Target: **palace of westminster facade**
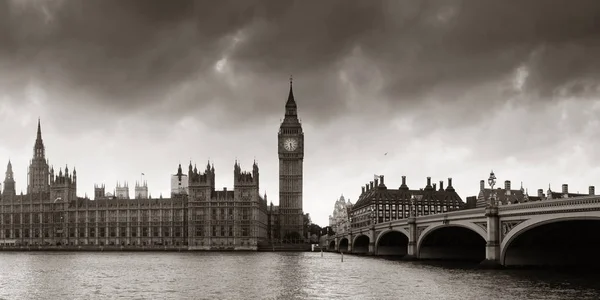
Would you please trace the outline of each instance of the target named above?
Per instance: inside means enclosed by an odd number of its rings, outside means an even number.
[[[135,184],[135,199],[129,199],[129,186],[117,184],[114,194],[106,193],[104,185],[95,185],[94,199],[77,197],[77,170],[70,171],[67,166],[56,173],[45,157],[45,150],[39,120],[33,156],[28,173],[27,194],[16,193],[13,169],[9,160],[0,196],[0,246],[18,246],[35,247],[54,246],[86,248],[105,248],[174,247],[192,250],[257,250],[270,242],[304,243],[305,219],[302,203],[304,138],[301,124],[297,116],[297,109],[290,81],[290,91],[285,107],[285,117],[278,132],[279,173],[280,183],[279,206],[267,205],[267,197],[259,195],[259,168],[255,162],[250,172],[243,171],[236,160],[234,167],[234,190],[215,190],[215,167],[209,163],[202,172],[190,163],[185,175],[180,165],[172,180],[171,198],[150,198],[146,183]]]

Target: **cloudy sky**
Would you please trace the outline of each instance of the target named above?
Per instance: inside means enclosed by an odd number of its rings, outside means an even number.
[[[117,180],[135,182],[145,172],[152,196],[169,195],[171,173],[191,160],[203,168],[209,159],[215,163],[218,187],[233,187],[233,167],[236,157],[247,171],[255,158],[260,166],[261,188],[276,205],[278,201],[277,133],[289,87],[289,76],[293,74],[295,95],[305,133],[304,208],[318,224],[325,226],[335,200],[342,194],[354,202],[359,197],[360,187],[376,174],[385,174],[387,187],[397,188],[404,174],[411,189],[424,187],[428,175],[436,182],[450,177],[462,198],[477,194],[480,179],[485,179],[493,168],[500,182],[509,179],[518,187],[521,181],[530,193],[568,183],[571,191],[586,192],[589,185],[600,185],[600,1],[593,1],[435,1],[228,1],[72,0],[0,0],[0,162],[13,161],[18,190],[26,190],[28,160],[32,157],[37,118],[41,118],[47,157],[55,168],[77,166],[79,195],[93,194],[93,183],[105,183],[111,192]]]

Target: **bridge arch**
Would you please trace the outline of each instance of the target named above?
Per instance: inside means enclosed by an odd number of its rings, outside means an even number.
[[[376,239],[374,244],[375,246],[376,255],[388,255],[401,256],[406,255],[408,250],[409,234],[406,230],[402,229],[387,229],[381,232],[380,232]]]
[[[348,252],[349,248],[349,242],[348,238],[344,237],[340,239],[338,249],[339,252]]]
[[[328,245],[328,249],[329,251],[333,251],[335,250],[336,242],[335,240],[331,240]]]
[[[487,235],[486,231],[481,227],[470,222],[453,222],[449,224],[437,224],[431,225],[423,230],[417,241],[417,257],[421,259],[466,260],[473,260],[482,261],[485,257]]]
[[[360,234],[355,237],[354,237],[352,245],[352,253],[359,254],[368,254],[369,252],[369,244],[371,239],[368,235],[364,234]]]
[[[600,265],[600,260],[596,256],[600,249],[600,237],[596,235],[600,230],[600,216],[586,215],[578,215],[565,216],[557,218],[556,215],[539,215],[518,224],[505,235],[500,245],[500,263],[505,266],[518,265]],[[523,243],[527,244],[527,239],[539,238],[547,229],[552,232],[553,243],[548,246],[548,238],[544,241],[546,245],[538,244],[545,246],[542,250],[534,247],[527,248]],[[590,243],[594,246],[592,251],[588,248],[584,248],[572,244],[577,237],[580,242]],[[579,236],[581,230],[591,233],[583,237]]]
[[[376,246],[378,244],[379,244],[381,238],[386,234],[392,232],[398,232],[404,235],[408,238],[409,238],[409,234],[406,230],[399,228],[394,228],[392,229],[386,229],[380,232],[375,241]]]

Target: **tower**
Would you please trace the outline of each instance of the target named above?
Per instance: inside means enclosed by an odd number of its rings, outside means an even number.
[[[77,194],[77,173],[75,167],[70,175],[69,172],[68,166],[66,166],[64,172],[60,168],[58,175],[54,176],[53,168],[52,171],[53,176],[50,188],[50,199],[48,200],[55,202],[60,200],[66,202],[77,199],[76,192]]]
[[[182,170],[181,164],[179,164],[178,170],[177,174],[172,175],[171,178],[171,195],[184,194],[188,194],[188,175],[184,174]]]
[[[188,194],[190,198],[190,201],[210,201],[213,193],[215,190],[215,172],[214,165],[211,166],[209,161],[204,172],[204,173],[199,172],[195,165],[194,165],[193,169],[190,161],[188,176]]]
[[[148,188],[147,183],[148,182],[144,181],[139,183],[137,182],[136,181],[135,190],[135,199],[148,199]]]
[[[11,160],[9,160],[6,171],[2,193],[2,198],[6,200],[8,199],[12,199],[16,194],[14,176],[12,169],[12,165],[10,161]]]
[[[37,136],[34,147],[33,152],[33,158],[30,163],[28,177],[28,187],[27,189],[28,193],[35,193],[48,192],[50,191],[49,178],[50,177],[49,170],[48,162],[45,158],[45,149],[42,138],[40,121],[38,118]]]
[[[124,182],[124,184],[122,186],[119,181],[117,184],[115,190],[115,194],[114,196],[118,199],[130,199],[129,194],[129,187],[127,182]]]
[[[302,196],[303,188],[303,168],[304,146],[304,136],[301,124],[297,115],[297,106],[294,98],[292,81],[290,77],[290,86],[288,98],[285,107],[285,116],[283,121],[280,126],[278,137],[279,175],[279,207],[281,223],[281,232],[280,236],[285,240],[291,240],[300,241],[304,235],[304,229],[303,200]]]
[[[105,186],[104,184],[98,185],[95,184],[94,187],[94,200],[98,200],[104,198],[105,196]]]

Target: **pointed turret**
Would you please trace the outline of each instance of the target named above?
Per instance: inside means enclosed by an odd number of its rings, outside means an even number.
[[[15,184],[11,161],[9,160],[6,171],[5,176],[2,193],[3,198],[8,198],[16,195]]]
[[[30,162],[28,179],[29,178],[27,190],[29,194],[30,193],[48,192],[50,190],[49,185],[49,168],[47,160],[45,158],[45,148],[43,142],[41,130],[41,121],[38,117],[38,122],[36,139],[33,150],[33,158]]]
[[[9,159],[7,167],[7,170],[5,174],[6,175],[5,180],[8,179],[13,179],[14,177],[13,171],[12,169],[12,165],[10,159]]]
[[[38,120],[37,135],[37,140],[42,140],[41,129],[41,121],[39,117]]]
[[[178,176],[178,179],[180,182],[183,175],[181,164],[179,164],[178,169],[178,171],[176,175]],[[191,164],[190,167],[191,169]]]
[[[293,84],[292,77],[290,77],[290,86],[288,98],[285,107],[286,107],[286,111],[285,116],[296,117],[297,115],[297,106],[294,98],[293,89]]]

